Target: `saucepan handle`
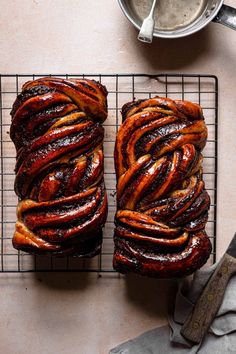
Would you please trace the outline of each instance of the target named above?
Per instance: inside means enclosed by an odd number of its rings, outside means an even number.
[[[236,9],[230,6],[226,5],[223,4],[220,10],[217,15],[213,20],[215,22],[219,23],[228,27],[232,29],[236,30]]]

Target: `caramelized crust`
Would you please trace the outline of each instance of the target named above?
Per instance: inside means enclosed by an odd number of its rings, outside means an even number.
[[[47,77],[25,83],[13,106],[11,113],[12,121],[10,135],[15,145],[17,153],[15,191],[19,198],[16,227],[13,242],[14,248],[37,254],[77,254],[77,256],[92,256],[100,252],[102,240],[102,229],[107,216],[107,198],[104,184],[103,171],[103,144],[104,130],[101,123],[107,118],[107,90],[100,84],[92,80],[82,79],[70,79],[66,80],[52,77]]]
[[[201,152],[205,145],[207,137],[207,130],[200,105],[184,101],[174,101],[167,98],[156,97],[150,99],[131,102],[123,106],[122,111],[123,123],[120,128],[117,136],[115,148],[115,164],[117,179],[117,212],[115,218],[115,229],[114,240],[115,244],[114,261],[114,268],[123,273],[132,271],[144,275],[162,278],[167,278],[183,276],[191,273],[202,266],[208,258],[211,251],[211,244],[205,230],[210,202],[210,198],[206,191],[202,177],[202,156]]]

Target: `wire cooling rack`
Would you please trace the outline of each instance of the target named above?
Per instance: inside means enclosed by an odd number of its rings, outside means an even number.
[[[203,164],[204,178],[207,190],[211,197],[211,206],[206,230],[212,242],[213,250],[208,263],[212,264],[216,259],[216,237],[217,195],[217,132],[218,110],[218,79],[212,75],[198,75],[164,74],[153,75],[139,74],[77,74],[53,75],[61,78],[82,77],[92,78],[107,86],[108,93],[108,108],[109,112],[108,119],[104,122],[105,132],[104,148],[105,154],[105,179],[109,202],[109,215],[103,233],[104,237],[102,254],[91,259],[80,259],[72,256],[64,257],[35,256],[13,249],[11,241],[15,225],[17,199],[13,187],[14,182],[15,150],[9,136],[11,107],[24,82],[43,76],[52,76],[48,74],[26,74],[24,75],[0,75],[0,123],[1,127],[0,144],[1,153],[0,160],[0,217],[1,227],[0,250],[0,272],[37,272],[58,271],[95,272],[99,274],[105,272],[114,272],[112,267],[114,216],[116,208],[116,194],[115,189],[116,185],[113,160],[113,153],[116,134],[121,121],[120,109],[124,103],[137,99],[151,97],[158,95],[178,99],[188,100],[199,103],[203,108],[208,130],[208,141],[203,153],[205,158]]]

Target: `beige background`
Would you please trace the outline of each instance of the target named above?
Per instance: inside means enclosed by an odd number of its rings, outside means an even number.
[[[199,33],[187,38],[172,41],[157,40],[150,46],[140,43],[136,39],[137,33],[122,14],[116,0],[0,0],[0,73],[41,73],[45,72],[60,73],[96,72],[107,73],[139,72],[156,73],[164,72],[209,73],[217,75],[220,83],[219,118],[219,174],[218,197],[218,238],[217,255],[219,259],[236,229],[236,192],[235,181],[236,167],[235,160],[236,144],[235,140],[236,120],[235,92],[236,88],[236,32],[215,24],[211,24]],[[101,278],[88,274],[66,274],[12,275],[0,274],[1,291],[0,302],[0,353],[19,354],[28,353],[37,354],[70,353],[89,354],[107,354],[109,348],[154,327],[166,323],[168,294],[173,282],[160,281],[129,276],[120,278],[115,275],[105,276]],[[231,0],[225,3],[236,6],[236,1]]]

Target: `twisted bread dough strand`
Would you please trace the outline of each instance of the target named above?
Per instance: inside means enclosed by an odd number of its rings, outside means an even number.
[[[123,123],[120,128],[117,136],[115,148],[115,163],[117,179],[117,212],[115,218],[116,227],[114,237],[115,246],[114,259],[114,268],[123,273],[131,271],[144,275],[165,278],[187,275],[199,268],[205,263],[211,251],[211,244],[205,232],[205,225],[207,221],[210,198],[206,191],[202,177],[202,157],[201,152],[205,145],[207,137],[207,130],[201,109],[199,105],[183,101],[174,101],[167,98],[156,97],[151,99],[135,101],[124,105],[122,109]]]
[[[47,77],[28,82],[23,85],[22,92],[17,98],[11,111],[12,119],[10,135],[16,147],[17,153],[15,190],[20,200],[18,207],[16,229],[13,239],[13,246],[18,249],[37,254],[76,254],[80,256],[93,256],[100,251],[102,239],[102,228],[105,222],[107,214],[107,198],[104,185],[103,172],[103,150],[102,146],[104,134],[102,123],[107,116],[106,88],[97,82],[85,79],[71,79],[67,80],[51,77]]]

